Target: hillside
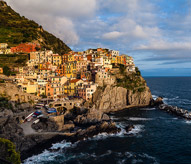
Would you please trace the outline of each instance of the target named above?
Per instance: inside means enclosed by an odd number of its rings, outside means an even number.
[[[5,43],[5,42],[9,44],[9,46],[13,46],[17,45],[22,42],[22,43],[31,42],[36,42],[40,43],[42,48],[45,49],[50,49],[54,51],[56,53],[62,54],[67,52],[71,50],[65,43],[58,38],[46,31],[39,25],[35,22],[26,18],[23,15],[22,17],[17,13],[9,6],[4,1],[0,1],[0,43]]]
[[[0,67],[9,66],[11,68],[16,67],[20,67],[25,66],[26,63],[28,59],[28,55],[23,55],[25,54],[19,55],[18,54],[10,55],[0,54]]]

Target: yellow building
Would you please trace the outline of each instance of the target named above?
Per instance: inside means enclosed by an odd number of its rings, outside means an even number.
[[[112,57],[111,63],[113,64],[117,64],[117,57]]]
[[[36,83],[32,82],[25,82],[22,84],[22,88],[23,92],[24,92],[32,94],[36,94],[38,89],[38,85]]]
[[[9,46],[8,45],[7,43],[0,43],[0,49],[5,49]]]
[[[11,54],[11,49],[9,48],[10,49],[5,49],[5,54]]]
[[[78,92],[78,86],[82,84],[84,82],[82,80],[78,79],[74,79],[70,81],[65,87],[65,93],[66,93],[70,96],[77,96],[78,94],[77,90]]]
[[[116,59],[117,57],[117,64],[121,64],[122,58],[121,60],[121,56],[117,56]]]
[[[67,78],[76,78],[76,66],[77,62],[69,62],[67,63],[66,63],[65,67],[65,71],[64,71]]]
[[[51,83],[55,83],[53,84],[57,83],[55,84],[61,84],[62,85],[66,83],[67,82],[67,78],[64,76],[57,76],[49,78],[51,79]]]
[[[61,56],[57,54],[54,54],[53,57],[53,61],[52,59],[53,65],[58,65],[56,66],[61,65],[62,61]]]
[[[19,67],[19,73],[23,73],[23,69],[24,71],[23,67]]]
[[[68,57],[68,62],[73,62],[74,60],[74,55],[73,54],[69,54]]]

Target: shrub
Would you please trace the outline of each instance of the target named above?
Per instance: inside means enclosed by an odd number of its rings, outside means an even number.
[[[135,67],[136,74],[137,76],[141,76],[141,73],[138,67]]]
[[[10,162],[14,164],[20,164],[21,162],[20,157],[20,153],[16,151],[16,146],[9,140],[2,138],[0,138],[0,158]]]
[[[3,69],[3,74],[7,76],[10,76],[11,72],[10,68],[8,66],[4,66]]]
[[[145,88],[140,88],[139,87],[138,92],[144,92],[145,90]]]

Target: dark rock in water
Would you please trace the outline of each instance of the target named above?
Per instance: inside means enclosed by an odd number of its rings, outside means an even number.
[[[134,125],[129,125],[125,127],[126,132],[128,132],[132,130],[134,127],[135,129]]]
[[[110,121],[110,117],[106,114],[103,114],[102,119],[102,121]]]
[[[101,133],[105,132],[109,134],[113,133],[113,134],[117,133],[121,131],[121,129],[117,128],[115,123],[111,122],[104,122],[102,123],[97,125],[93,125],[88,128],[83,130],[81,129],[79,129],[75,135],[74,140],[81,140],[85,138],[92,137],[99,134],[100,133]]]
[[[162,104],[164,104],[163,99],[163,97],[158,97],[155,101],[153,98],[150,102],[150,106],[153,107],[158,106]]]

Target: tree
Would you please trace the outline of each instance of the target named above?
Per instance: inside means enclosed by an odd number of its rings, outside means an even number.
[[[4,66],[3,69],[3,74],[7,76],[10,76],[11,72],[10,68],[8,66]]]
[[[140,76],[141,74],[141,73],[138,67],[135,67],[136,75]]]
[[[2,138],[0,138],[0,163],[5,160],[14,164],[20,164],[21,162],[20,157],[20,153],[16,151],[16,146],[9,140]]]

